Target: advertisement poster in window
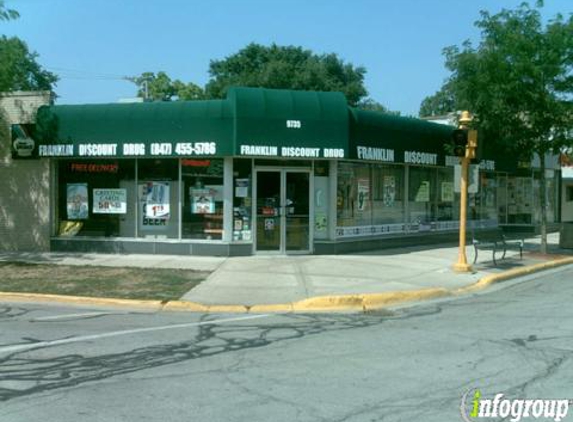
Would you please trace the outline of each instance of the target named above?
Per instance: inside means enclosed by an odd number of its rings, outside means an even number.
[[[77,184],[67,184],[67,218],[70,220],[84,220],[88,218],[88,212],[89,208],[88,199],[88,187],[86,183],[79,183]]]
[[[454,200],[454,183],[452,182],[447,182],[445,181],[441,183],[441,201],[444,202],[453,202]]]
[[[364,211],[367,209],[367,205],[369,200],[369,179],[357,179],[357,195],[358,193],[357,202],[357,207],[358,211]]]
[[[323,212],[315,212],[315,234],[320,233],[325,233],[328,225],[327,214]]]
[[[127,196],[126,189],[93,189],[93,213],[102,214],[127,214]]]
[[[247,178],[243,178],[241,179],[235,179],[235,197],[240,198],[244,198],[248,197],[249,185],[249,179]]]
[[[415,198],[415,202],[429,202],[430,198],[430,181],[421,181]]]
[[[396,188],[395,190],[396,185],[395,176],[384,176],[383,183],[383,201],[385,206],[389,207],[393,207],[395,203],[395,196]]]
[[[145,205],[145,209],[144,213],[146,218],[150,219],[167,220],[170,218],[170,186],[169,182],[147,182],[141,186],[141,195],[142,201]]]
[[[205,188],[207,189],[191,189],[191,199],[192,203],[191,212],[194,214],[211,214],[215,213],[215,203],[214,190]]]

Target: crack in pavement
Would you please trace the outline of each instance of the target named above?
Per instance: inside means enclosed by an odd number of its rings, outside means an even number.
[[[112,353],[99,356],[86,356],[79,354],[70,354],[47,358],[35,358],[29,355],[33,352],[45,348],[41,346],[32,350],[17,351],[0,359],[0,402],[57,389],[66,388],[121,375],[172,364],[206,358],[225,353],[231,353],[264,347],[277,343],[320,334],[329,331],[340,331],[368,327],[382,323],[384,318],[348,315],[342,316],[295,315],[289,316],[294,322],[276,324],[248,324],[241,322],[230,325],[219,325],[214,321],[210,324],[197,326],[198,332],[191,340],[182,342],[138,348],[124,353]],[[206,321],[209,316],[205,314],[201,321]]]

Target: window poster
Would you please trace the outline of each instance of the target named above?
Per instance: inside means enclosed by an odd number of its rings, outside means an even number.
[[[127,196],[126,189],[93,189],[93,213],[104,214],[127,214]]]
[[[328,225],[327,214],[323,212],[315,212],[315,233],[325,233]]]
[[[88,199],[88,187],[86,183],[77,183],[75,184],[67,184],[67,218],[70,220],[84,220],[88,218],[88,212],[89,208]]]
[[[396,186],[395,176],[384,176],[383,181],[383,201],[385,206],[390,207],[394,206],[395,202],[395,198]]]
[[[212,189],[191,189],[191,199],[192,203],[191,212],[194,214],[211,214],[215,213],[215,200]]]
[[[141,186],[141,195],[142,201],[145,205],[145,209],[144,213],[146,218],[151,219],[168,220],[170,217],[170,186],[169,182],[147,182]]]
[[[442,183],[441,181],[441,201],[444,202],[453,202],[454,200],[454,183],[452,182],[443,181]]]
[[[242,179],[235,179],[235,197],[240,198],[244,198],[248,197],[249,184],[249,180],[248,178],[244,178]]]
[[[357,200],[358,204],[357,209],[360,211],[366,211],[367,205],[369,198],[369,194],[370,186],[369,179],[358,179],[357,182],[358,186],[357,192],[358,196]]]
[[[222,202],[223,200],[224,185],[205,185],[204,188],[210,190],[210,194],[215,202]]]
[[[430,198],[430,181],[421,181],[415,198],[415,202],[429,202]]]

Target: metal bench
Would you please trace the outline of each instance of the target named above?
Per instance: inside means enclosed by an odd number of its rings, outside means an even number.
[[[501,260],[505,258],[507,250],[519,250],[520,258],[521,260],[523,257],[523,253],[524,241],[523,237],[514,239],[509,239],[505,233],[500,228],[494,232],[473,233],[472,244],[474,247],[475,252],[473,264],[475,264],[478,258],[478,250],[492,250],[492,257],[494,265],[497,265],[496,252],[502,252]]]

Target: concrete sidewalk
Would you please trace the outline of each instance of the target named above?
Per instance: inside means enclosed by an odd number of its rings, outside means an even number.
[[[573,256],[573,250],[559,250],[559,233],[549,235],[550,251],[553,255],[543,255],[538,254],[540,237],[526,239],[523,260],[517,251],[508,251],[506,259],[499,259],[501,254],[496,255],[499,265],[493,266],[491,251],[480,251],[478,262],[474,266],[475,273],[459,274],[452,271],[452,264],[457,261],[458,246],[441,245],[381,250],[356,254],[340,255],[260,256],[229,258],[202,284],[183,296],[182,300],[210,305],[237,304],[248,306],[264,304],[290,303],[314,297],[370,294],[396,292],[409,292],[439,288],[453,290],[470,286],[487,276],[551,261],[567,255]],[[468,261],[473,261],[474,254],[473,247],[467,247]]]
[[[392,249],[345,255],[259,256],[223,258],[213,257],[142,255],[71,254],[55,253],[20,253],[0,254],[0,261],[20,261],[74,265],[118,266],[189,269],[214,272],[205,281],[182,297],[175,308],[197,310],[227,309],[233,313],[233,307],[243,307],[249,312],[254,305],[268,309],[297,309],[291,305],[299,302],[319,303],[330,302],[329,308],[335,308],[338,297],[347,297],[345,303],[363,303],[364,297],[375,296],[382,301],[395,293],[413,300],[418,292],[430,292],[419,297],[432,297],[432,290],[444,294],[473,286],[480,280],[493,276],[497,278],[521,275],[546,263],[551,264],[570,256],[569,262],[573,262],[573,250],[558,249],[559,233],[549,234],[550,255],[538,254],[540,237],[526,239],[525,252],[522,260],[517,251],[509,251],[505,260],[498,260],[498,266],[493,265],[490,251],[480,251],[479,260],[474,267],[475,272],[470,274],[457,274],[452,271],[452,265],[457,259],[457,245],[441,245]],[[473,261],[473,247],[467,247],[468,261]],[[323,298],[322,302],[316,302],[316,298]]]

